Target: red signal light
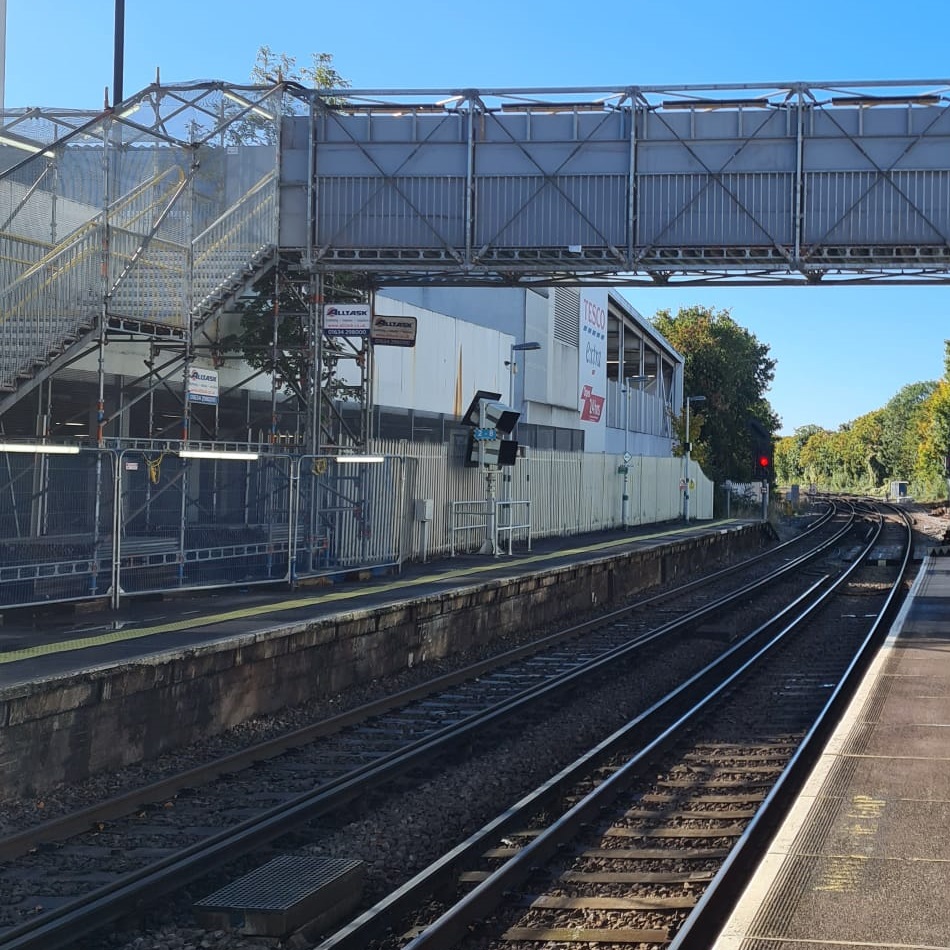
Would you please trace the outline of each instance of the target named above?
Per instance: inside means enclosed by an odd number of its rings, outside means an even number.
[[[769,467],[769,460],[768,456],[760,455],[758,459],[758,464],[760,468],[764,469]]]

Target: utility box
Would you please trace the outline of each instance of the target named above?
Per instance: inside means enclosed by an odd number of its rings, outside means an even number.
[[[418,522],[432,522],[434,514],[434,499],[416,499],[414,502],[414,520]]]
[[[906,498],[907,496],[908,483],[905,481],[891,481],[889,485],[889,493],[890,497],[896,500]]]

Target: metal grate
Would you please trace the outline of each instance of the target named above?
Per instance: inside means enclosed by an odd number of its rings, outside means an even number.
[[[331,922],[351,910],[359,901],[365,867],[361,860],[320,858],[296,855],[285,855],[271,861],[194,904],[194,909],[200,920],[212,925],[243,923],[245,933],[275,936],[283,935],[311,921]]]

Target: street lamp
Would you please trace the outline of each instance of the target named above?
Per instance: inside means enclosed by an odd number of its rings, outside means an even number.
[[[529,341],[510,345],[510,359],[504,363],[509,368],[509,392],[508,397],[511,408],[516,410],[520,414],[524,393],[524,385],[522,385],[522,399],[516,404],[514,392],[514,378],[517,371],[515,356],[516,352],[532,351],[541,349],[541,343],[536,341]],[[506,501],[511,499],[512,477],[510,470],[503,477]],[[517,421],[511,432],[513,438],[517,433]]]
[[[706,397],[703,395],[686,396],[685,438],[684,469],[684,519],[688,524],[689,520],[689,469],[691,445],[690,440],[690,407],[692,403],[701,403],[706,401]]]
[[[515,356],[515,352],[531,351],[541,349],[541,343],[534,341],[511,345],[510,359],[504,363],[509,369],[509,399],[513,408],[519,408],[515,406],[514,391],[514,377],[517,371]]]
[[[628,448],[629,416],[629,388],[631,384],[636,383],[641,384],[655,378],[650,375],[636,375],[623,378],[624,385],[621,390],[623,398],[623,407],[624,447],[622,471],[623,476],[622,499],[622,515],[621,522],[624,529],[628,526],[628,505],[629,501],[628,486],[628,469],[631,458]]]

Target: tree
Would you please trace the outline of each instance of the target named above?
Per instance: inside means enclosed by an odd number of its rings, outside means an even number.
[[[842,430],[847,434],[844,443],[844,467],[852,484],[874,489],[881,485],[886,477],[886,468],[882,459],[883,425],[884,410],[876,410],[859,417]]]
[[[256,369],[273,375],[277,386],[305,403],[308,399],[307,386],[313,349],[307,301],[301,296],[302,288],[300,284],[283,279],[270,269],[253,284],[253,294],[237,302],[236,308],[241,314],[240,332],[224,337],[220,343],[221,352],[238,352],[246,363]],[[354,274],[338,273],[326,282],[325,291],[331,299],[364,299],[365,293]],[[328,389],[333,398],[347,398],[349,386],[333,384]],[[325,348],[343,350],[340,342],[329,338],[324,341]]]
[[[800,457],[803,475],[807,481],[827,488],[833,486],[837,469],[837,450],[834,434],[824,430],[820,430],[812,435],[802,448]]]
[[[342,341],[326,338],[322,341],[323,367],[313,366],[315,347],[306,284],[290,279],[276,266],[257,278],[253,286],[253,293],[238,302],[236,308],[241,314],[239,331],[221,339],[220,351],[238,353],[249,366],[273,376],[275,388],[292,397],[299,411],[314,398],[311,390],[315,385],[332,400],[359,399],[361,390],[340,380],[334,371],[346,348]],[[274,51],[264,45],[259,47],[251,75],[252,82],[261,86],[276,85],[282,82],[308,83],[318,89],[345,89],[351,84],[335,70],[331,53],[312,53],[310,66],[298,68],[295,57]],[[280,122],[256,109],[248,109],[239,103],[228,107],[245,112],[228,126],[228,139],[233,144],[274,145],[280,132]],[[336,273],[326,277],[323,290],[327,300],[366,300],[365,276],[354,273]],[[280,96],[280,113],[286,115],[293,114],[297,101],[292,97]],[[341,102],[340,98],[328,97],[330,104]]]
[[[936,382],[917,382],[904,387],[884,406],[882,420],[881,458],[889,478],[910,481],[916,468],[918,441],[918,421],[924,405],[937,386]]]
[[[684,377],[684,396],[703,395],[707,398],[698,425],[690,424],[695,457],[702,458],[705,473],[716,482],[729,478],[745,482],[751,477],[750,466],[754,444],[748,428],[748,419],[754,419],[770,433],[774,433],[780,424],[765,395],[773,379],[776,362],[768,356],[770,348],[733,320],[728,310],[716,312],[701,306],[680,309],[674,317],[669,310],[659,310],[652,319],[652,323],[685,358]],[[678,429],[684,439],[683,424],[680,420]]]
[[[945,376],[936,383],[932,392],[923,402],[917,415],[917,454],[913,471],[914,490],[942,496],[946,493],[945,462],[950,451],[950,339],[945,344]]]
[[[251,82],[261,86],[274,86],[283,82],[292,82],[318,89],[344,89],[350,87],[350,82],[341,76],[334,67],[332,53],[312,53],[310,66],[297,67],[296,58],[286,53],[276,53],[265,44],[258,48],[254,65],[251,70]],[[229,144],[276,144],[278,132],[278,123],[257,110],[229,100],[225,105],[231,114],[240,115],[227,128],[227,140]],[[295,114],[295,102],[292,97],[280,96],[280,112],[285,115]],[[339,104],[344,100],[340,97],[328,97],[325,101],[331,104]]]

